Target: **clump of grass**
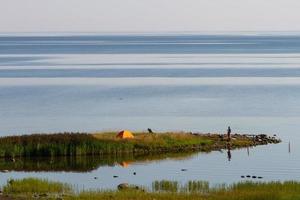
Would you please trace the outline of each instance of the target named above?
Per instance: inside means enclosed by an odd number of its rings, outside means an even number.
[[[246,182],[233,184],[229,186],[228,187],[226,192],[232,195],[232,196],[237,195],[242,196],[240,195],[246,194],[249,196],[253,195],[254,196],[260,196],[261,199],[300,199],[300,183],[298,182],[293,181],[279,182],[280,181],[274,182],[251,182],[250,181]]]
[[[56,134],[38,134],[18,136],[6,137],[0,138],[0,157],[40,157],[69,156],[96,155],[110,154],[114,154],[123,153],[129,151],[133,151],[133,145],[125,141],[104,140],[96,139],[93,135],[85,133],[60,133]]]
[[[201,193],[203,194],[208,193],[210,192],[209,183],[206,181],[198,181],[194,180],[192,181],[188,181],[186,184],[182,185],[176,181],[173,181],[163,180],[161,181],[154,181],[152,184],[152,191],[155,192],[172,192],[191,193]]]
[[[206,181],[190,181],[183,187],[182,191],[193,193],[201,193],[205,194],[210,192],[210,190],[209,183]]]
[[[6,194],[17,195],[21,194],[30,195],[34,194],[53,193],[57,194],[62,193],[71,193],[73,189],[69,185],[57,182],[47,181],[49,180],[43,180],[32,178],[26,178],[21,180],[16,180],[10,179],[7,183],[3,188],[3,192]]]
[[[179,188],[179,183],[177,181],[173,181],[164,180],[160,181],[156,181],[152,183],[152,191],[159,192],[178,192]]]

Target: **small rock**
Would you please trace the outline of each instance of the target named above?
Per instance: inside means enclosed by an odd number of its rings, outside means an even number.
[[[145,191],[138,186],[134,185],[130,185],[127,183],[122,183],[117,186],[118,188],[118,190],[126,190],[130,189],[132,190],[136,190]]]
[[[129,188],[129,184],[127,183],[122,183],[117,186],[118,188],[118,190],[122,190],[127,189]]]

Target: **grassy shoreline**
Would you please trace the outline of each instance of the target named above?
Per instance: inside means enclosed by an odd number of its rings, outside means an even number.
[[[281,141],[270,137],[264,140],[257,136],[253,136],[234,134],[230,142],[227,141],[226,136],[219,134],[195,134],[180,132],[182,133],[170,133],[172,132],[151,134],[147,133],[134,133],[135,138],[131,139],[122,139],[116,138],[116,133],[68,133],[46,134],[37,134],[17,136],[0,137],[0,157],[4,158],[27,157],[43,157],[66,156],[77,156],[90,155],[94,156],[101,155],[139,154],[143,155],[151,153],[171,153],[182,152],[203,151],[207,152],[215,150],[227,149],[228,148],[232,149],[280,142]]]
[[[179,200],[188,199],[211,200],[275,200],[300,199],[300,182],[293,181],[279,182],[242,182],[229,185],[224,185],[210,187],[208,182],[198,181],[190,181],[181,187],[177,182],[165,181],[158,181],[154,183],[152,191],[133,187],[120,190],[90,191],[75,192],[69,185],[57,182],[32,178],[25,178],[27,179],[15,180],[9,180],[7,184],[2,187],[3,194],[0,197],[2,199],[54,199],[77,200],[109,200],[113,199],[118,200],[139,200],[137,199],[152,200],[154,199],[159,200]]]

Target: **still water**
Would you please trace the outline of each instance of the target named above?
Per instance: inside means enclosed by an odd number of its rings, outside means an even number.
[[[224,132],[229,124],[237,133],[263,133],[276,134],[284,141],[280,144],[231,151],[232,157],[229,162],[226,152],[198,153],[186,155],[168,155],[143,157],[115,158],[95,158],[19,160],[13,164],[1,159],[0,168],[13,170],[8,173],[1,173],[0,184],[5,183],[8,178],[38,177],[67,182],[81,189],[102,189],[115,188],[119,183],[126,182],[140,185],[151,186],[152,181],[165,179],[183,182],[190,180],[206,180],[212,184],[231,183],[242,180],[240,175],[251,175],[262,176],[264,181],[275,180],[300,180],[300,49],[300,36],[256,36],[205,35],[157,36],[152,35],[136,36],[103,36],[90,35],[87,36],[0,36],[0,136],[6,135],[68,131],[95,131],[128,129],[133,130],[145,130],[149,127],[155,131],[178,130],[208,132]]]

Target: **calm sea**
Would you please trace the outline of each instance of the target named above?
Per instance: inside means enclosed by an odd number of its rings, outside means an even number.
[[[232,159],[228,161],[226,152],[215,152],[208,154],[197,154],[184,160],[180,159],[166,159],[154,162],[134,161],[127,167],[117,164],[100,166],[87,172],[27,172],[23,171],[0,174],[2,184],[9,178],[18,178],[31,176],[63,181],[76,185],[80,188],[114,188],[119,182],[127,182],[149,186],[153,180],[170,179],[184,182],[193,179],[207,180],[213,183],[230,183],[242,180],[241,175],[252,175],[263,176],[265,180],[300,180],[300,40],[300,36],[222,35],[108,35],[92,35],[78,36],[0,36],[0,136],[7,135],[66,131],[145,130],[151,127],[154,131],[179,130],[198,132],[225,132],[228,125],[232,127],[233,132],[254,134],[259,133],[277,134],[283,140],[282,144],[232,151]],[[180,168],[188,168],[187,172],[181,172]],[[132,175],[133,170],[137,172],[137,176]],[[119,178],[111,178],[117,174]]]

